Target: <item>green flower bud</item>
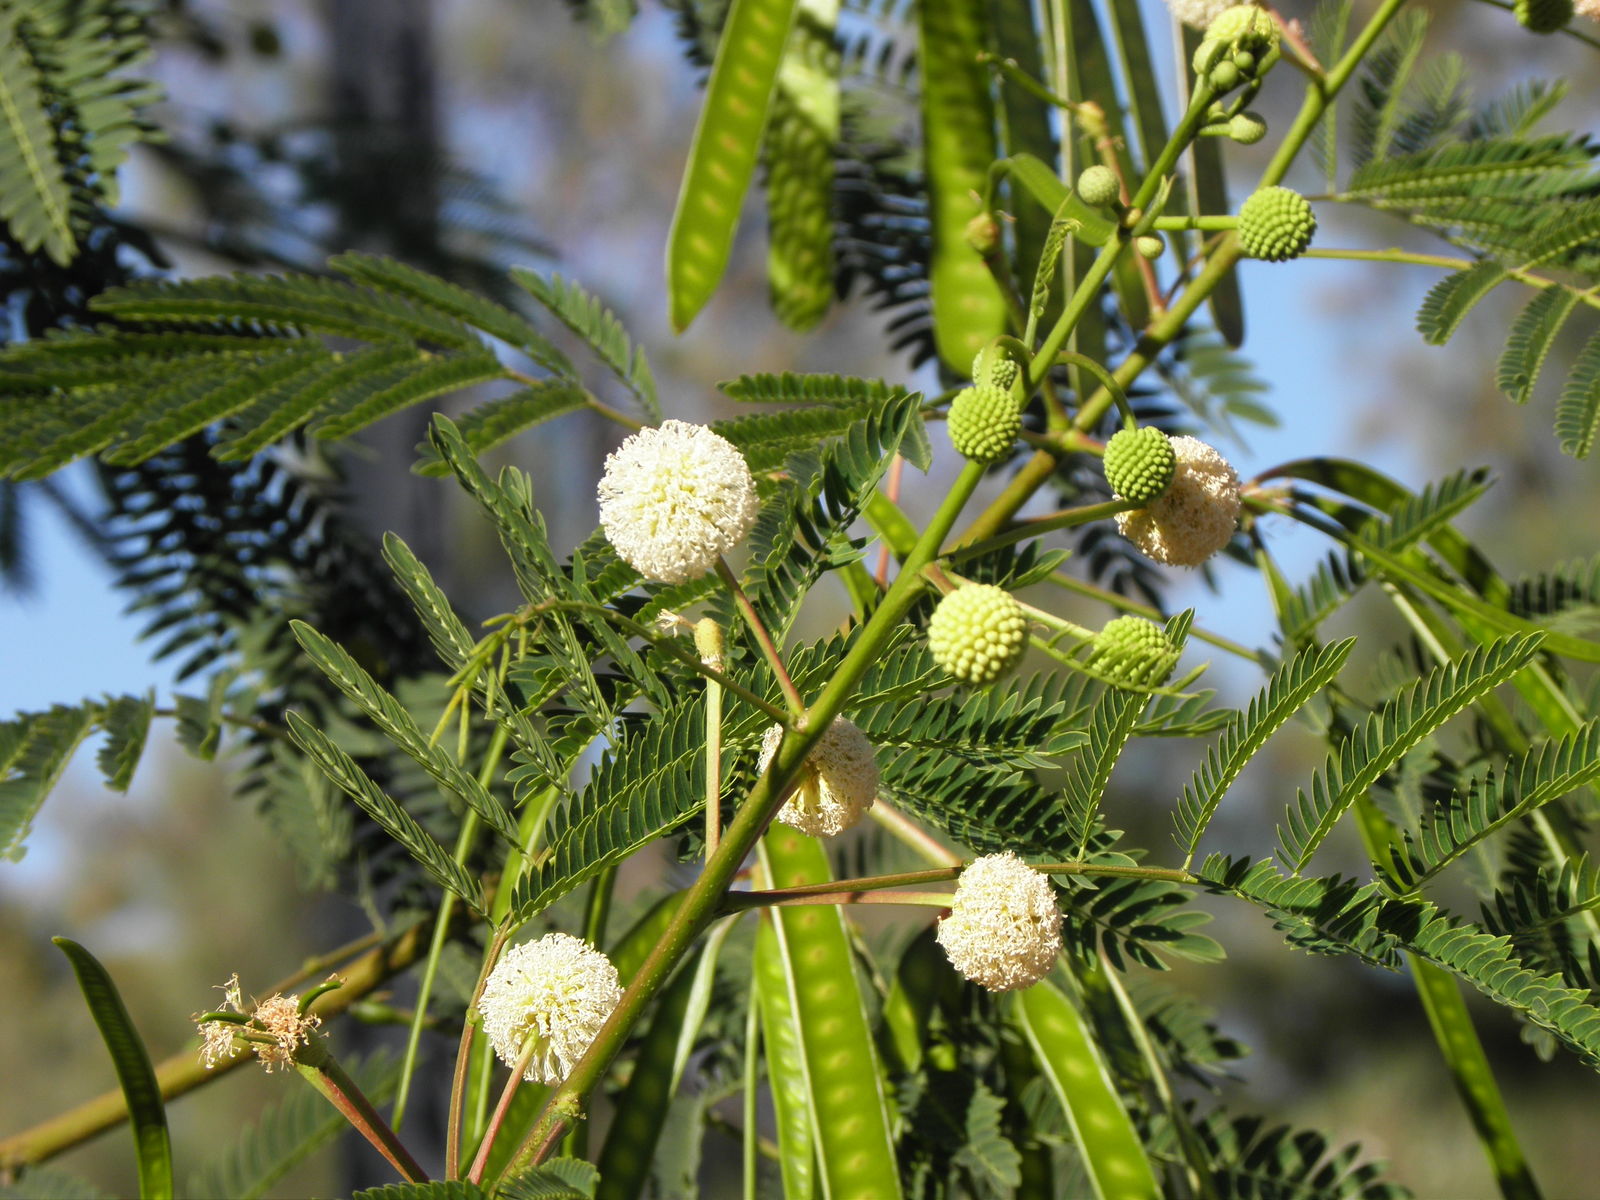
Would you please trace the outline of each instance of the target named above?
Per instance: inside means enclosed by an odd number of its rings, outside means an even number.
[[[1317,226],[1310,204],[1303,196],[1288,188],[1274,186],[1258,190],[1245,201],[1239,212],[1238,236],[1245,253],[1251,257],[1272,262],[1284,261],[1298,257],[1309,246]]]
[[[1228,122],[1228,136],[1238,144],[1251,145],[1259,142],[1266,136],[1268,129],[1265,120],[1257,113],[1248,111],[1236,115]]]
[[[1086,663],[1089,668],[1125,686],[1142,687],[1158,687],[1165,683],[1177,663],[1180,653],[1160,626],[1136,616],[1126,615],[1111,620],[1093,640]]]
[[[995,252],[1000,243],[1000,227],[993,216],[987,212],[982,212],[972,218],[965,227],[965,240],[979,254],[987,257]]]
[[[1261,78],[1280,57],[1281,33],[1274,18],[1265,10],[1249,3],[1225,9],[1209,25],[1191,63],[1196,75],[1208,77],[1213,88],[1220,92],[1227,92],[1243,81]]]
[[[1573,0],[1515,0],[1514,14],[1519,24],[1533,33],[1546,34],[1558,31],[1570,21],[1575,11]]]
[[[1209,79],[1212,86],[1218,93],[1225,93],[1238,86],[1242,80],[1242,76],[1237,66],[1231,61],[1224,61],[1213,67],[1209,74]]]
[[[1079,196],[1088,204],[1098,207],[1108,206],[1120,198],[1120,188],[1115,174],[1108,166],[1096,165],[1087,168],[1079,175],[1077,187]]]
[[[1133,430],[1119,430],[1106,444],[1103,462],[1105,476],[1114,495],[1146,506],[1163,494],[1171,483],[1176,469],[1176,453],[1167,435],[1152,425]]]
[[[1008,389],[986,384],[960,390],[950,405],[947,426],[952,445],[965,457],[973,462],[986,463],[998,461],[1010,452],[1022,427],[1021,411]]]
[[[1135,250],[1144,258],[1150,260],[1159,259],[1165,250],[1165,244],[1162,238],[1156,235],[1141,235],[1135,239]]]
[[[928,624],[929,648],[936,662],[949,674],[970,684],[982,686],[994,682],[1017,662],[1026,646],[1027,622],[1020,605],[1007,591],[992,585],[967,584],[941,598]]]

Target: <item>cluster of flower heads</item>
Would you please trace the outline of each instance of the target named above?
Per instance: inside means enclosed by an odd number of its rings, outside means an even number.
[[[321,1017],[301,1013],[298,997],[275,994],[256,1005],[247,1023],[211,1019],[197,1021],[197,1029],[202,1039],[201,1062],[208,1071],[219,1062],[230,1060],[239,1053],[241,1040],[248,1045],[270,1074],[276,1067],[292,1065],[298,1048],[310,1042],[311,1031],[321,1024]],[[244,1015],[242,993],[236,973],[221,988],[225,993],[223,1010]]]
[[[742,453],[708,427],[670,419],[657,428],[647,428],[629,437],[607,459],[598,490],[601,525],[619,556],[647,578],[671,584],[699,578],[713,570],[719,557],[742,542],[753,527],[759,506],[753,478]]]
[[[578,938],[559,932],[507,949],[486,980],[478,1005],[489,1042],[500,1060],[513,1068],[527,1056],[523,1079],[553,1084],[562,1082],[587,1049],[623,995],[616,969],[607,957]]]
[[[812,836],[834,836],[857,824],[875,801],[880,777],[872,745],[858,727],[843,717],[836,718],[804,760],[794,790],[774,818]],[[763,737],[758,767],[765,773],[783,740],[784,726],[774,724]]]
[[[1047,975],[1061,950],[1061,916],[1050,881],[1010,851],[976,858],[960,875],[949,915],[939,922],[936,937],[954,968],[964,977],[994,992],[1027,988]]]
[[[1148,557],[1165,565],[1198,566],[1227,545],[1236,527],[1241,504],[1237,473],[1217,450],[1193,437],[1181,436],[1170,439],[1177,464],[1170,483],[1161,495],[1145,507],[1118,513],[1115,519],[1120,532]]]

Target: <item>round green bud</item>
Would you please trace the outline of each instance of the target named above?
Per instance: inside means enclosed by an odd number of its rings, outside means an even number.
[[[1203,42],[1214,42],[1247,50],[1262,50],[1278,47],[1281,37],[1280,30],[1270,13],[1254,4],[1238,4],[1219,13],[1207,27],[1203,36]]]
[[[958,392],[950,406],[947,425],[951,443],[963,456],[974,462],[989,463],[1002,459],[1010,452],[1022,427],[1021,410],[1008,389],[985,383]]]
[[[1272,262],[1284,261],[1298,257],[1309,246],[1317,226],[1309,201],[1295,191],[1277,185],[1258,190],[1245,201],[1239,212],[1238,236],[1244,252],[1251,257]]]
[[[1256,56],[1247,50],[1239,50],[1233,55],[1232,61],[1244,77],[1248,77],[1256,65]]]
[[[1135,239],[1135,250],[1144,258],[1150,260],[1159,259],[1165,250],[1165,244],[1162,238],[1156,235],[1141,235]]]
[[[1236,115],[1228,123],[1228,137],[1239,144],[1252,145],[1264,139],[1268,131],[1266,122],[1258,113],[1248,111]]]
[[[1218,93],[1225,93],[1238,86],[1242,80],[1242,76],[1237,66],[1231,60],[1219,63],[1210,70],[1209,79],[1212,86]]]
[[[1079,175],[1077,187],[1078,193],[1085,203],[1098,207],[1109,206],[1120,198],[1120,187],[1115,173],[1109,168],[1103,165],[1095,165],[1087,168]]]
[[[951,675],[972,685],[985,685],[994,682],[1017,662],[1025,647],[1028,623],[1019,603],[1006,590],[992,585],[968,584],[944,596],[937,605],[928,624],[929,648],[936,662]]]
[[[1575,8],[1573,0],[1515,0],[1514,14],[1519,24],[1533,33],[1544,34],[1556,32],[1565,26],[1572,18]]]
[[[1176,471],[1176,455],[1170,439],[1163,431],[1152,426],[1146,426],[1134,430],[1120,429],[1106,444],[1103,462],[1105,477],[1115,496],[1145,506],[1160,497],[1170,485]]]
[[[1135,687],[1158,687],[1165,683],[1177,663],[1180,653],[1161,627],[1140,617],[1125,615],[1111,620],[1092,641],[1086,664],[1089,668],[1121,685]]]

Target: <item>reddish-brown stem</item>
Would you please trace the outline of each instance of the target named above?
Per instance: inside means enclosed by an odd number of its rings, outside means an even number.
[[[502,949],[511,932],[508,926],[497,930],[486,949],[478,981],[467,1009],[467,1017],[464,1021],[454,1068],[452,1087],[448,1103],[445,1178],[454,1179],[458,1177],[461,1136],[461,1122],[471,1050],[477,1023],[473,1018],[489,974],[498,960]]]
[[[716,564],[716,573],[728,588],[780,685],[792,716],[798,716],[805,711],[805,704],[788,673],[776,645],[752,603],[725,562],[719,557]]]
[[[516,1063],[512,1066],[510,1075],[497,1103],[480,1143],[467,1177],[469,1183],[480,1183],[495,1141],[513,1099],[523,1081],[528,1065],[537,1046],[536,1038],[530,1037]]]

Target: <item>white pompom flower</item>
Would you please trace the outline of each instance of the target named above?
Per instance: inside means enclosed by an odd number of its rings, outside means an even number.
[[[1233,6],[1235,0],[1166,0],[1167,6],[1174,17],[1186,26],[1204,31],[1220,13]]]
[[[713,569],[719,557],[745,540],[755,521],[759,504],[751,470],[739,450],[708,427],[670,419],[657,428],[646,428],[630,436],[607,459],[598,492],[601,525],[619,556],[647,578],[673,584],[702,577]]]
[[[1170,439],[1176,458],[1176,469],[1169,488],[1148,506],[1116,514],[1117,527],[1140,551],[1159,563],[1176,566],[1198,566],[1227,545],[1236,528],[1241,503],[1237,473],[1217,450],[1193,437],[1181,436]]]
[[[1600,22],[1600,0],[1574,0],[1574,12],[1595,21]]]
[[[832,723],[805,759],[793,793],[776,814],[774,819],[815,837],[834,836],[857,824],[875,801],[880,776],[872,745],[858,727],[841,716]],[[775,724],[764,734],[758,767],[763,772],[769,767],[783,737],[784,726]]]
[[[618,973],[608,958],[579,939],[561,932],[508,949],[488,977],[478,1004],[485,1032],[499,1059],[514,1068],[532,1041],[533,1049],[523,1076],[529,1082],[560,1083],[584,1054],[622,996]]]
[[[936,935],[953,967],[964,977],[994,992],[1027,988],[1047,975],[1062,948],[1060,929],[1062,920],[1049,879],[1009,851],[980,857],[965,868],[959,877],[949,916],[940,921]]]

